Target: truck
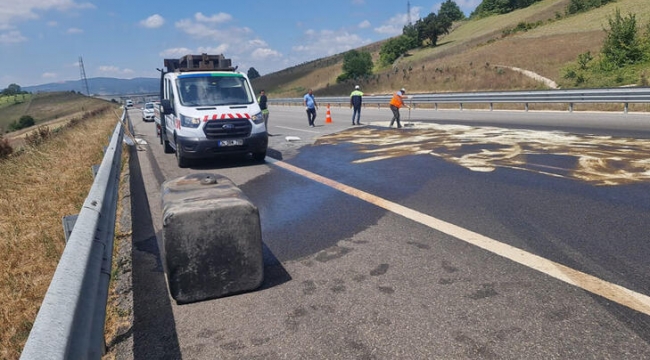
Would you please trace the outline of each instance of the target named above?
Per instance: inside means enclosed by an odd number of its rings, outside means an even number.
[[[174,153],[179,167],[187,167],[192,160],[234,155],[250,154],[255,161],[265,161],[268,144],[268,134],[260,108],[248,77],[232,66],[231,60],[221,55],[204,55],[186,55],[178,59],[164,59],[164,67],[160,70],[160,103],[154,108],[154,119],[158,135],[166,153]]]

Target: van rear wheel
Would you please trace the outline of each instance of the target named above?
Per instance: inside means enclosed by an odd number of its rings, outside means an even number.
[[[162,140],[164,148],[164,153],[174,153],[174,149],[171,146],[169,140],[165,139],[163,140]],[[162,136],[161,134],[161,140],[162,138],[163,134]]]

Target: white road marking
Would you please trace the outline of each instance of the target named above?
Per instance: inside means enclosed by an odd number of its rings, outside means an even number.
[[[409,219],[498,255],[595,294],[650,316],[650,297],[645,295],[555,262],[493,239],[417,211],[327,178],[278,160],[267,157],[266,161],[287,170],[303,176],[380,207]]]

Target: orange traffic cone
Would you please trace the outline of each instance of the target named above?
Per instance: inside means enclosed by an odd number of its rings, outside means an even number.
[[[327,105],[326,118],[325,123],[332,123],[332,121],[330,109],[330,104]]]

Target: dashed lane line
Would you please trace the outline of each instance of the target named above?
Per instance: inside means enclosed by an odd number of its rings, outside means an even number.
[[[569,267],[466,229],[368,193],[281,161],[267,157],[266,161],[284,169],[300,175],[380,207],[416,222],[461,240],[562,281],[580,288],[650,316],[650,297]]]

